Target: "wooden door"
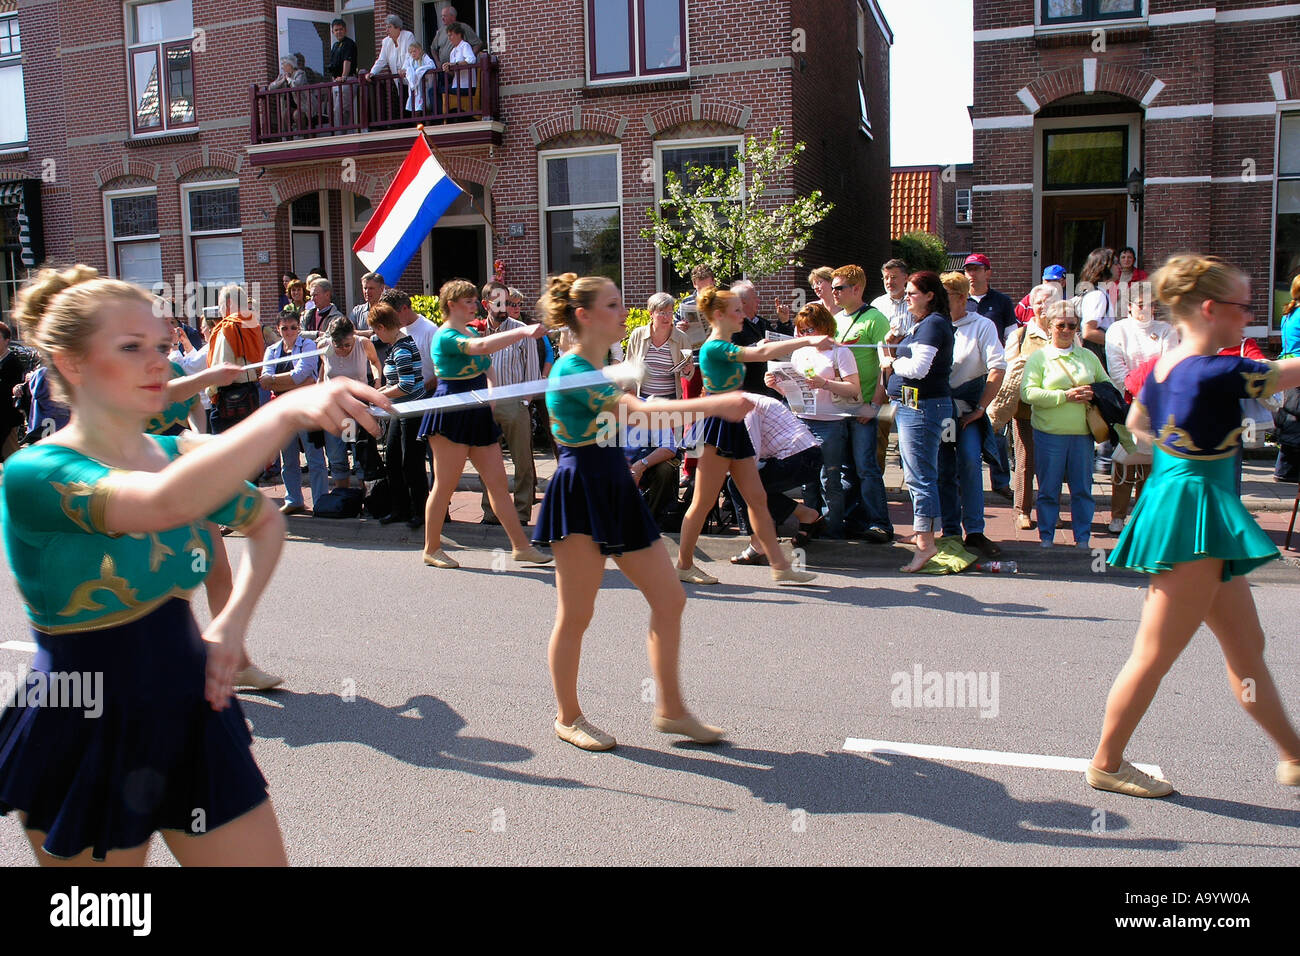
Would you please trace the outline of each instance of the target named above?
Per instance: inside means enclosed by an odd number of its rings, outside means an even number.
[[[1043,268],[1053,264],[1060,264],[1071,274],[1078,276],[1089,253],[1095,248],[1108,247],[1117,250],[1128,243],[1125,229],[1127,196],[1123,194],[1043,196],[1043,227],[1044,247],[1041,261]]]

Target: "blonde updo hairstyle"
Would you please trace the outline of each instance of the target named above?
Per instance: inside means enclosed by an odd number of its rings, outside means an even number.
[[[537,303],[537,314],[548,327],[555,329],[568,329],[574,333],[581,331],[575,314],[578,308],[590,309],[594,306],[601,291],[611,280],[602,276],[585,276],[580,278],[573,272],[550,276],[546,290]]]
[[[1234,299],[1234,287],[1247,277],[1238,268],[1215,257],[1189,253],[1172,256],[1153,276],[1152,284],[1156,297],[1169,308],[1176,319],[1185,320],[1195,314],[1206,300],[1224,301]]]
[[[14,318],[28,331],[30,342],[39,353],[47,369],[54,398],[66,404],[72,401],[72,389],[53,361],[56,355],[85,356],[89,341],[98,327],[100,316],[109,303],[154,307],[154,298],[141,288],[119,280],[101,277],[95,268],[80,263],[61,271],[55,268],[42,269],[17,295],[13,312]]]
[[[712,326],[715,315],[727,308],[732,301],[738,298],[735,292],[712,287],[699,293],[697,297],[697,309],[700,315]]]

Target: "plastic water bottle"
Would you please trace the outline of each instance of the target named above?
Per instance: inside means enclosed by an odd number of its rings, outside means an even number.
[[[992,560],[978,563],[977,567],[980,571],[991,573],[1014,574],[1018,572],[1018,564],[1014,561],[1002,561]]]

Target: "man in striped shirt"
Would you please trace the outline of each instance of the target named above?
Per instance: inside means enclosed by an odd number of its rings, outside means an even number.
[[[500,427],[513,464],[514,476],[513,499],[521,524],[530,525],[536,490],[536,482],[532,442],[532,420],[528,402],[516,399],[493,403],[493,415]],[[496,387],[503,387],[541,378],[536,345],[532,339],[521,339],[518,343],[491,354],[492,370],[491,377]],[[500,282],[490,281],[482,287],[482,303],[487,316],[482,331],[486,336],[524,326],[523,322],[508,317],[509,288]],[[498,524],[484,489],[481,504],[484,524]]]

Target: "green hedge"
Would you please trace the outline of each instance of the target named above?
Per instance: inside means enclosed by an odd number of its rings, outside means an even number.
[[[906,233],[892,241],[892,256],[906,261],[911,271],[930,271],[941,273],[948,271],[948,254],[943,240],[937,235],[921,231]]]
[[[442,318],[440,300],[437,296],[423,295],[411,295],[411,308],[417,313],[423,315],[436,324],[441,324]]]

